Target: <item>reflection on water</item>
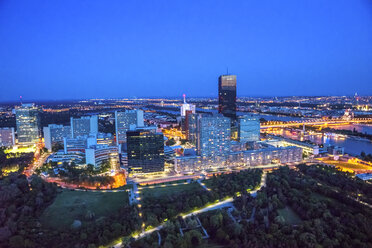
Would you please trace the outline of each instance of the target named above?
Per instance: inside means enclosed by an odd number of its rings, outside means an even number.
[[[319,145],[323,144],[327,144],[344,147],[346,153],[353,155],[359,155],[363,151],[367,153],[372,153],[372,142],[365,140],[358,140],[350,138],[345,138],[333,135],[305,135],[287,130],[280,130],[273,133],[284,137],[302,141],[305,140],[309,140]]]
[[[330,126],[330,128],[341,130],[341,129],[345,130],[349,130],[353,131],[354,129],[359,132],[363,133],[370,134],[372,135],[372,125],[356,124],[352,124],[348,125],[344,125]]]

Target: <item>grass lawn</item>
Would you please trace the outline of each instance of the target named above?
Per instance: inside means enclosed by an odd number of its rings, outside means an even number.
[[[194,183],[179,185],[175,186],[171,185],[164,185],[164,187],[159,187],[151,188],[145,187],[142,189],[141,196],[146,198],[147,197],[156,197],[154,198],[162,197],[167,195],[178,194],[182,192],[191,191],[195,191],[204,190],[198,183],[194,182]]]
[[[118,210],[122,205],[127,205],[129,201],[127,192],[97,192],[73,191],[65,190],[57,196],[55,200],[44,212],[41,217],[42,224],[48,227],[61,230],[62,229],[69,228],[75,219],[77,219],[81,221],[83,225],[89,222],[84,217],[89,210],[95,214],[95,219],[97,219]]]
[[[278,210],[278,214],[283,217],[286,223],[293,225],[297,225],[301,223],[303,221],[300,218],[290,207],[286,206],[285,208],[281,209]]]

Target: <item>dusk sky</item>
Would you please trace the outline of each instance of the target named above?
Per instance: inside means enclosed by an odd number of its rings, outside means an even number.
[[[61,1],[17,0],[0,0],[0,101],[17,101],[20,95],[26,100],[140,97],[171,96],[200,96],[217,97],[218,75],[225,74],[228,66],[230,74],[237,74],[238,96],[342,95],[351,95],[357,92],[361,95],[372,94],[372,0],[294,0],[272,1],[253,0],[237,1],[171,1],[127,1],[65,0]]]

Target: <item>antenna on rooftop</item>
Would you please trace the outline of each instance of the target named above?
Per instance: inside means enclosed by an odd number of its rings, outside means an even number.
[[[22,96],[20,96],[20,102],[22,106]]]

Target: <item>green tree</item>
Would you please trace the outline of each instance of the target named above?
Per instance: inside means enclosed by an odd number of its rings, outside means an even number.
[[[15,248],[23,248],[24,246],[24,241],[23,237],[19,235],[14,235],[16,236],[11,237],[9,241],[9,243],[10,247]]]

